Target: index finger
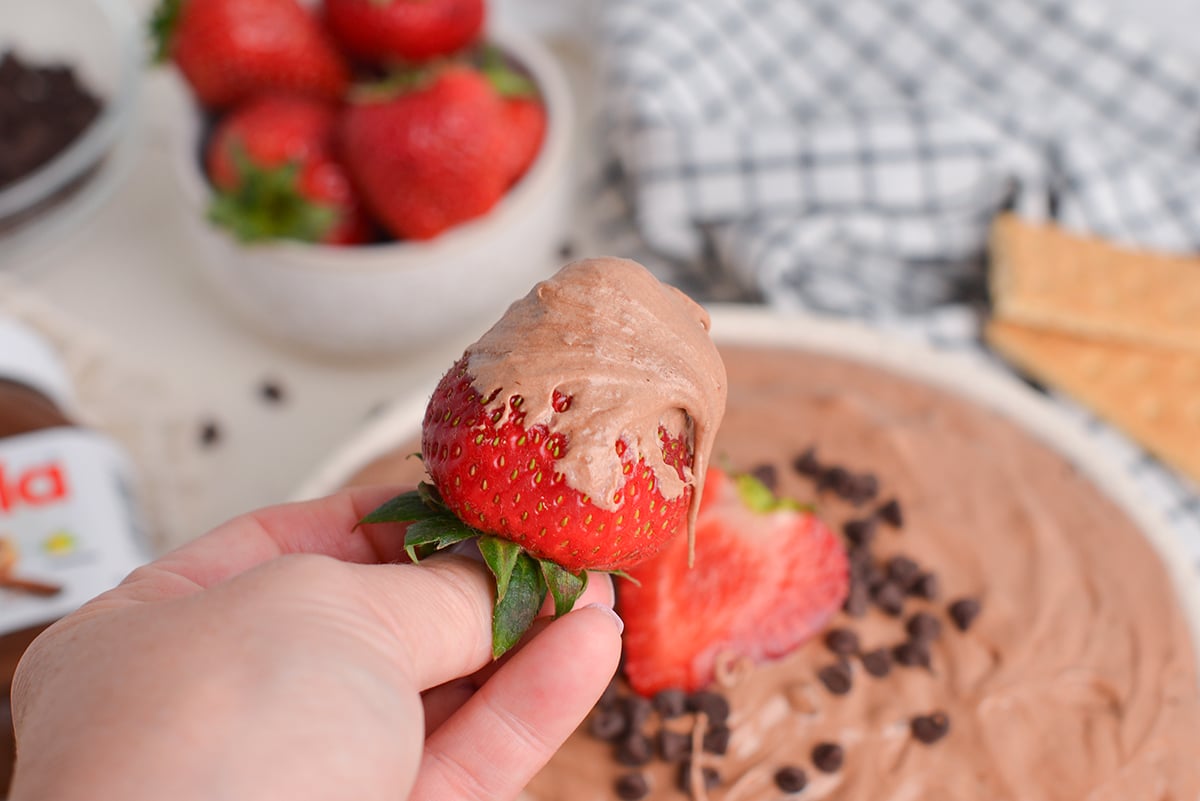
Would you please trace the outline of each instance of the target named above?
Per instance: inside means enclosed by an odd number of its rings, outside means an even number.
[[[183,595],[210,587],[265,562],[287,554],[304,553],[326,555],[343,561],[359,563],[385,563],[406,560],[403,544],[406,526],[402,524],[356,525],[368,513],[406,488],[375,486],[347,489],[323,498],[268,507],[235,518],[134,572],[115,593],[132,592],[132,586],[146,579],[154,579],[156,597],[162,598],[164,589],[169,586],[171,595]]]

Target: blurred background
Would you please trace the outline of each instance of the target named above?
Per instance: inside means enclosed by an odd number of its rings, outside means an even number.
[[[1172,261],[1154,273],[1200,282],[1200,211],[1199,4],[1172,0],[863,2],[492,0],[485,34],[536,89],[546,117],[536,157],[489,210],[428,239],[396,235],[377,208],[371,243],[345,246],[275,242],[246,244],[207,220],[213,187],[202,152],[226,112],[206,108],[177,65],[147,67],[153,0],[0,0],[0,46],[13,45],[28,59],[75,65],[104,102],[76,159],[18,198],[0,190],[0,309],[34,325],[60,346],[74,375],[86,418],[126,442],[146,476],[161,547],[197,534],[235,513],[284,499],[388,402],[430,388],[442,370],[533,282],[570,258],[606,254],[633,257],[706,301],[763,303],[784,312],[849,318],[955,348],[980,348],[990,313],[988,241],[1002,213],[1122,250]],[[1161,471],[1173,503],[1200,513],[1181,459]],[[1064,379],[1063,401],[1116,420],[1104,403]],[[1189,364],[1197,360],[1195,318],[1169,331]],[[1059,373],[1019,354],[1013,359],[1045,385]],[[1142,433],[1116,425],[1117,437]]]

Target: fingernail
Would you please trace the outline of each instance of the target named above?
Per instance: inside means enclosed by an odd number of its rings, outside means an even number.
[[[446,551],[452,554],[466,557],[480,563],[484,563],[484,559],[479,549],[477,541],[472,538],[455,544]]]
[[[611,620],[616,627],[619,634],[623,633],[624,627],[624,622],[616,612],[609,606],[599,603],[592,603],[583,607],[583,609],[596,609],[606,614]]]

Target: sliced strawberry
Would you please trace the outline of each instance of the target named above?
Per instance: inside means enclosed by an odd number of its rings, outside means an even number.
[[[763,484],[751,476],[732,477],[715,468],[708,469],[696,530],[695,567],[688,569],[687,542],[680,537],[667,545],[657,556],[628,571],[637,582],[621,585],[618,608],[625,623],[625,670],[632,688],[645,695],[676,686],[692,692],[712,682],[718,657],[745,657],[756,663],[786,654],[819,632],[845,601],[849,579],[847,557],[838,537],[811,512],[775,498]]]

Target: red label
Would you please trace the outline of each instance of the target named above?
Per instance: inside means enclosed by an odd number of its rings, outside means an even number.
[[[67,499],[68,492],[64,472],[60,464],[54,463],[32,467],[19,474],[11,475],[5,465],[0,462],[0,512],[12,512],[19,506],[43,506]]]

